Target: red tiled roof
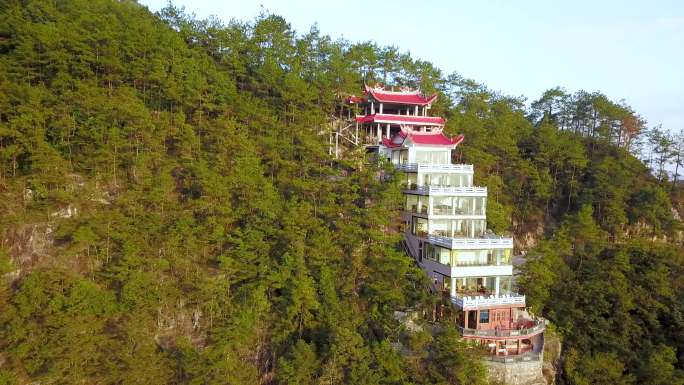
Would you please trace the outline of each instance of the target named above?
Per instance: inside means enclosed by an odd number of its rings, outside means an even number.
[[[362,103],[367,101],[367,99],[363,97],[358,97],[354,95],[350,95],[347,99],[347,103],[351,104],[355,104]]]
[[[459,135],[453,138],[448,138],[442,133],[430,135],[424,134],[413,134],[413,133],[408,136],[413,143],[421,145],[437,145],[452,146],[460,144],[464,139],[464,135]]]
[[[443,126],[445,122],[444,118],[438,117],[419,116],[407,115],[379,114],[372,114],[374,115],[357,116],[355,121],[362,123],[385,123],[404,124],[415,125],[438,126]]]
[[[371,95],[377,102],[404,104],[419,105],[425,105],[430,104],[437,98],[437,94],[427,97],[423,95],[418,91],[408,91],[402,92],[388,91],[377,88],[372,88],[366,85],[366,93]]]
[[[407,137],[414,143],[418,145],[443,146],[455,146],[461,143],[464,139],[464,135],[459,135],[453,138],[446,137],[443,133],[434,134],[427,134],[411,133],[407,134],[402,131],[390,139],[385,138],[381,139],[384,146],[392,148],[401,146]]]

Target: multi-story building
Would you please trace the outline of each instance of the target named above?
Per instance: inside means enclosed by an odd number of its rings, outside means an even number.
[[[402,216],[405,227],[405,242],[410,253],[431,278],[435,290],[442,292],[458,310],[458,322],[463,338],[477,340],[488,353],[490,360],[507,362],[538,359],[543,346],[543,334],[545,327],[543,320],[533,317],[526,311],[525,296],[515,292],[512,261],[513,239],[496,235],[487,229],[487,188],[473,185],[473,165],[452,164],[452,151],[464,140],[463,136],[448,138],[443,132],[445,122],[443,118],[426,116],[437,95],[427,97],[416,91],[404,90],[396,92],[378,88],[366,87],[363,97],[353,97],[348,100],[357,105],[362,113],[356,117],[356,130],[364,134],[366,144],[393,163],[405,176],[405,206]]]

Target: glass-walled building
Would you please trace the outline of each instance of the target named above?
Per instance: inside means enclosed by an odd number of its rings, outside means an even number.
[[[486,215],[486,196],[434,196],[405,194],[406,199],[405,210],[412,213],[418,213],[445,216],[482,216]]]
[[[443,134],[445,119],[426,115],[437,95],[427,97],[416,91],[388,91],[381,88],[366,87],[363,98],[355,98],[366,115],[356,117],[357,126],[375,141],[377,152],[396,166],[405,175],[402,179],[405,197],[404,210],[402,214],[406,248],[431,280],[433,289],[441,293],[460,311],[457,322],[464,338],[473,338],[491,350],[492,355],[519,355],[540,349],[544,342],[538,338],[545,326],[525,314],[525,296],[517,293],[514,286],[512,261],[513,239],[496,235],[487,229],[487,188],[473,185],[473,165],[452,164],[452,151],[464,140],[463,136],[449,138]]]

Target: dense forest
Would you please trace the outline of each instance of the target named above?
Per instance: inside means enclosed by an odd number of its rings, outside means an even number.
[[[444,74],[432,64],[390,47],[332,39],[313,28],[304,34],[294,31],[282,17],[265,13],[250,21],[200,20],[171,5],[157,14],[132,1],[82,0],[31,1],[5,0],[0,6],[0,384],[486,384],[477,350],[460,340],[454,327],[443,325],[435,332],[407,330],[394,316],[396,310],[431,308],[436,302],[425,276],[402,251],[395,221],[402,203],[399,183],[389,166],[365,158],[362,149],[350,149],[334,160],[327,151],[329,122],[348,94],[358,93],[364,82],[413,87],[440,94],[432,114],[448,117],[447,132],[466,135],[454,161],[476,164],[476,184],[489,187],[488,215],[491,229],[513,235],[526,258],[519,281],[532,309],[547,318],[564,343],[558,382],[570,384],[684,384],[684,256],[681,238],[679,169],[684,142],[661,127],[651,127],[623,101],[613,101],[601,93],[552,88],[533,102],[499,93],[457,74]]]

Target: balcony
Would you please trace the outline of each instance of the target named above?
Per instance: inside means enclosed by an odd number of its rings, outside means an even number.
[[[454,208],[448,205],[434,205],[433,208],[432,213],[429,213],[427,204],[422,204],[419,211],[417,204],[411,204],[407,207],[406,211],[412,213],[418,213],[426,215],[443,216],[482,216],[486,215],[484,208]]]
[[[502,305],[525,306],[525,296],[514,292],[513,294],[493,295],[486,296],[476,295],[471,296],[460,294],[456,297],[450,297],[452,302],[459,307],[465,310]]]
[[[402,164],[395,164],[396,169],[401,171],[408,172],[416,172],[420,171],[425,172],[448,172],[473,173],[473,165],[459,164],[429,164],[407,163]]]
[[[478,238],[454,238],[432,234],[426,235],[427,241],[433,244],[451,249],[476,249],[509,248],[513,248],[513,239],[511,238],[496,237]]]
[[[418,186],[415,184],[411,184],[404,192],[406,193],[420,195],[443,195],[448,196],[452,195],[463,196],[487,196],[487,187],[463,187],[441,186]]]
[[[435,215],[451,215],[454,211],[452,206],[444,205],[434,205],[433,207],[432,214]]]
[[[527,320],[519,325],[514,325],[518,327],[507,329],[467,329],[459,326],[459,329],[463,337],[493,338],[500,339],[504,339],[509,337],[514,338],[518,338],[523,337],[527,338],[540,333],[544,331],[546,326],[543,319],[536,319],[532,320]]]

